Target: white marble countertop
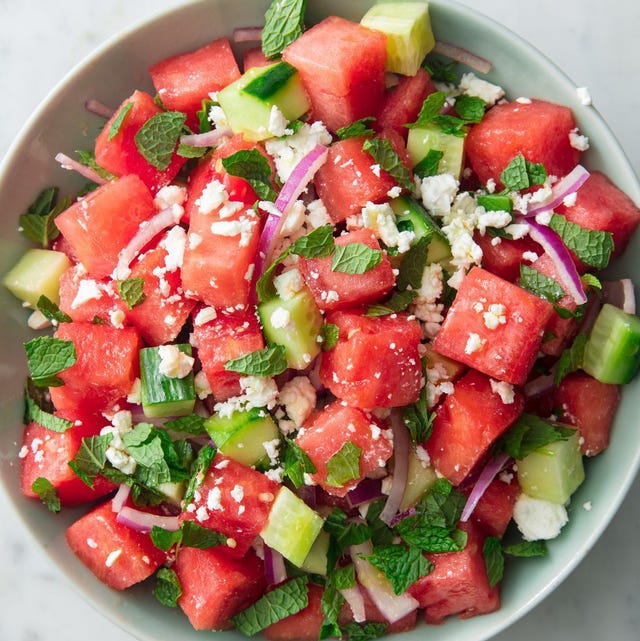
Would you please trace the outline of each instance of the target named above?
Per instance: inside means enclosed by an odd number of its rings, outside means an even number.
[[[589,0],[539,0],[527,3],[510,0],[467,0],[463,3],[473,7],[514,29],[560,65],[578,85],[588,85],[595,104],[620,139],[637,172],[640,168],[640,41],[636,38],[640,19],[640,4],[635,0],[616,0],[606,3]],[[0,156],[4,155],[28,114],[72,66],[106,39],[123,28],[163,10],[181,5],[180,0],[106,0],[99,2],[77,0],[0,0],[0,86],[2,90],[2,111],[0,115]],[[499,635],[494,641],[547,639],[569,641],[600,641],[607,638],[619,641],[637,641],[640,637],[640,560],[637,543],[640,526],[640,480],[636,481],[618,514],[598,544],[569,578],[547,599],[511,629]],[[134,641],[131,637],[90,608],[48,561],[45,555],[17,526],[12,526],[13,511],[0,494],[0,641]]]

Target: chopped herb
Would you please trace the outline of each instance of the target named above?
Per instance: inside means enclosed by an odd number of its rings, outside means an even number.
[[[338,508],[334,508],[330,514],[326,517],[323,529],[329,533],[336,541],[342,550],[353,545],[358,545],[370,539],[372,534],[371,530],[366,524],[349,521],[347,516],[343,511]]]
[[[341,141],[349,138],[363,136],[375,135],[375,131],[368,126],[368,125],[376,120],[374,117],[365,117],[337,130],[336,134]]]
[[[414,517],[408,517],[399,523],[396,529],[405,542],[417,548],[426,553],[440,553],[460,551],[466,546],[466,533],[460,530],[455,530],[451,531],[447,528],[428,524],[422,519],[410,520]]]
[[[422,66],[429,74],[434,82],[442,82],[446,84],[457,84],[457,77],[453,70],[456,66],[458,64],[454,61],[447,63],[437,59],[426,59]]]
[[[186,120],[186,114],[174,111],[160,112],[147,121],[136,134],[134,138],[136,146],[139,152],[152,166],[161,171],[165,171],[170,165]]]
[[[298,488],[304,485],[304,473],[312,474],[317,471],[315,466],[304,450],[292,440],[285,437],[283,440],[282,453],[282,463],[284,471],[284,476],[289,479],[296,488]]]
[[[144,292],[145,278],[135,278],[118,281],[117,282],[117,288],[119,296],[125,303],[128,309],[132,309],[145,301],[146,297]]]
[[[465,121],[475,123],[479,123],[484,116],[487,103],[479,97],[465,95],[461,95],[456,98],[454,108],[457,114]]]
[[[327,472],[327,483],[332,486],[339,487],[350,481],[357,479],[360,475],[360,458],[362,453],[362,449],[350,441],[346,441],[340,450],[331,456],[326,464]]]
[[[375,305],[368,306],[365,316],[376,317],[388,315],[406,310],[418,295],[418,291],[408,290],[394,293],[386,302]]]
[[[41,409],[30,393],[30,386],[28,381],[25,391],[25,422],[34,422],[52,431],[59,433],[63,433],[73,427],[73,422]]]
[[[490,536],[485,539],[483,546],[483,557],[490,587],[494,587],[502,580],[504,572],[504,560],[499,537]]]
[[[168,421],[164,424],[166,428],[173,431],[186,433],[194,435],[206,435],[207,433],[204,426],[206,419],[203,417],[196,414],[191,414],[191,415],[179,417]]]
[[[57,304],[50,300],[47,296],[43,294],[39,298],[37,302],[37,309],[50,321],[55,324],[72,322],[72,318],[60,310]]]
[[[403,594],[408,588],[420,578],[428,574],[433,570],[434,566],[423,554],[421,549],[415,546],[393,545],[376,546],[371,554],[363,557],[384,573],[389,580],[396,595]]]
[[[556,370],[554,376],[554,383],[557,387],[565,377],[569,374],[576,371],[582,367],[584,356],[584,352],[588,337],[583,333],[579,333],[574,340],[570,347],[564,350],[557,362]]]
[[[199,132],[203,133],[211,131],[212,127],[211,123],[209,119],[209,114],[212,106],[219,104],[209,98],[204,98],[201,103],[201,109],[197,111],[196,115],[198,119],[199,125]]]
[[[33,482],[30,489],[39,497],[42,502],[50,511],[56,513],[61,511],[61,502],[55,487],[49,480],[43,477],[38,477]]]
[[[161,550],[166,551],[179,544],[182,542],[183,535],[182,526],[189,521],[185,521],[181,525],[180,529],[173,531],[168,530],[154,525],[150,533],[151,540],[155,547]]]
[[[613,235],[609,232],[586,229],[568,220],[563,216],[554,213],[551,219],[549,226],[559,235],[563,242],[584,264],[597,269],[604,269],[608,264],[614,248]]]
[[[196,158],[200,158],[204,156],[207,152],[209,148],[203,147],[199,147],[183,144],[179,144],[177,150],[177,154],[181,157],[189,159]]]
[[[356,581],[355,568],[353,564],[347,565],[347,566],[336,568],[332,575],[337,589],[341,590],[348,589],[356,585]]]
[[[511,556],[524,558],[537,557],[543,557],[548,555],[548,550],[546,541],[542,540],[538,540],[534,541],[523,541],[515,544],[509,545],[503,547],[503,552]]]
[[[365,140],[362,147],[363,151],[368,152],[383,171],[387,173],[402,187],[408,190],[412,190],[414,186],[410,172],[404,164],[387,138],[373,138]]]
[[[57,200],[59,191],[56,186],[42,190],[30,207],[19,218],[19,224],[22,234],[30,240],[46,248],[50,247],[51,242],[57,238],[60,233],[54,222],[56,217],[71,205],[71,198],[66,198],[59,202]]]
[[[557,282],[531,267],[521,264],[520,267],[520,286],[526,290],[541,298],[553,304],[565,296],[565,292]]]
[[[415,445],[423,443],[427,441],[431,435],[433,427],[433,422],[435,418],[435,413],[429,411],[427,403],[426,391],[426,387],[422,387],[418,401],[402,408],[402,418],[405,425],[409,431],[412,443]]]
[[[397,285],[398,289],[403,290],[412,289],[416,290],[421,287],[424,270],[426,264],[429,247],[430,238],[424,236],[404,254],[397,279]]]
[[[289,251],[294,254],[309,259],[327,257],[333,253],[335,246],[333,235],[333,229],[332,225],[324,225],[317,228],[308,234],[296,240],[290,245]]]
[[[185,547],[192,547],[200,549],[206,549],[217,546],[226,544],[227,538],[226,536],[209,528],[204,527],[193,521],[187,520],[182,522],[180,528],[175,531],[166,530],[154,525],[150,534],[152,541],[157,548],[166,551],[179,544]]]
[[[216,448],[209,446],[204,446],[199,450],[197,455],[190,468],[190,477],[183,500],[184,509],[192,502],[195,492],[201,485],[211,465],[213,459],[216,453]]]
[[[48,336],[40,336],[24,344],[27,355],[28,367],[34,385],[41,387],[61,386],[64,382],[56,375],[62,371],[67,369],[74,365],[77,359],[75,346],[73,342]]]
[[[260,376],[264,377],[269,376],[275,376],[283,372],[287,369],[288,365],[285,354],[285,350],[284,346],[275,344],[263,349],[254,351],[237,358],[227,361],[224,366],[224,370],[237,372],[246,375]]]
[[[339,329],[337,325],[330,323],[324,323],[321,328],[322,346],[322,350],[327,351],[331,350],[337,344],[339,337]]]
[[[414,166],[413,173],[420,178],[430,177],[438,174],[439,165],[444,156],[444,152],[436,149],[430,149],[426,155]]]
[[[526,160],[524,156],[520,153],[512,159],[501,173],[500,180],[507,191],[519,191],[534,186],[543,184],[547,177],[547,173],[543,165],[532,163]]]
[[[86,437],[82,439],[81,444],[74,458],[67,464],[81,480],[93,490],[93,483],[97,475],[101,473],[106,463],[106,451],[113,438],[113,434],[106,434],[98,436]]]
[[[419,128],[427,126],[433,123],[433,121],[440,113],[446,102],[446,94],[441,91],[436,91],[438,92],[431,93],[424,101],[416,121],[413,123],[405,125],[409,128]]]
[[[585,287],[589,287],[600,290],[602,289],[602,282],[593,274],[589,273],[585,273],[581,277],[582,282]]]
[[[306,7],[306,0],[280,0],[272,2],[265,14],[265,25],[262,31],[262,50],[265,57],[270,59],[279,56],[285,48],[299,37],[304,29],[304,19]]]
[[[123,123],[128,113],[130,112],[134,105],[134,103],[129,101],[120,109],[116,116],[113,120],[109,128],[108,136],[108,140],[111,141],[118,134]]]
[[[335,572],[330,572],[321,598],[321,609],[324,616],[319,635],[320,640],[330,637],[340,636],[341,632],[338,623],[338,618],[345,600],[335,584]]]
[[[493,194],[479,194],[476,199],[478,206],[483,207],[487,211],[507,211],[508,213],[512,213],[513,207],[513,201],[509,196]],[[509,237],[509,235],[505,233],[505,237]],[[505,230],[495,230],[499,232]]]
[[[534,451],[551,443],[562,440],[567,440],[575,433],[574,429],[551,423],[533,415],[523,414],[502,438],[503,447],[504,451],[517,460],[521,460]]]
[[[153,593],[157,600],[163,605],[169,607],[177,607],[179,598],[182,594],[182,588],[178,577],[175,571],[169,568],[162,568],[158,570],[156,577],[157,581]]]
[[[241,150],[221,160],[225,170],[230,174],[245,179],[252,187],[260,199],[265,200],[274,201],[277,195],[273,187],[271,179],[271,168],[265,156],[256,149],[249,150]]]
[[[363,243],[354,242],[344,245],[336,245],[332,258],[331,271],[350,274],[362,274],[375,268],[382,260],[382,251],[377,249],[373,249]]]
[[[387,500],[383,498],[373,502],[368,507],[366,515],[366,520],[371,532],[371,541],[374,546],[392,544],[396,536],[392,529],[385,524],[380,518],[380,515],[384,509]]]
[[[547,177],[547,173],[545,167],[540,163],[532,163],[527,160],[526,166],[530,184],[530,186],[536,186],[543,185]]]
[[[91,150],[75,150],[78,157],[78,161],[82,164],[90,168],[107,181],[115,179],[116,176],[99,165],[96,160],[94,152]]]
[[[371,622],[359,623],[353,622],[341,628],[343,641],[371,641],[383,637],[386,633],[388,624],[384,623]]]

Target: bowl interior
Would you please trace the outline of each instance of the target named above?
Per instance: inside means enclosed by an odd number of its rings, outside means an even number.
[[[85,111],[83,102],[91,96],[115,107],[137,87],[153,91],[146,71],[149,65],[167,56],[200,46],[240,26],[261,24],[268,1],[201,0],[169,12],[108,42],[64,80],[31,118],[6,157],[0,172],[0,198],[5,213],[0,222],[0,275],[8,271],[26,246],[16,229],[18,217],[42,188],[58,184],[64,192],[72,193],[84,183],[81,178],[60,169],[53,159],[56,152],[90,148],[103,122]],[[20,495],[17,453],[21,437],[22,387],[26,369],[22,342],[31,337],[26,327],[27,314],[4,288],[0,288],[2,360],[0,364],[0,479],[26,529],[46,548],[51,558],[85,598],[121,627],[143,640],[165,641],[201,639],[179,611],[157,605],[147,584],[120,594],[101,585],[75,558],[64,544],[64,529],[80,512],[66,509],[55,519],[38,502],[26,500]],[[638,430],[640,380],[627,387],[616,419],[611,447],[596,459],[587,462],[587,480],[573,498],[569,511],[572,519],[558,540],[552,542],[547,559],[521,560],[508,566],[505,576],[501,611],[466,621],[452,620],[438,628],[439,641],[479,641],[492,636],[520,617],[556,586],[586,554],[614,514],[640,465],[640,440]],[[584,160],[587,167],[602,169],[636,201],[640,203],[640,186],[618,143],[593,107],[582,106],[576,96],[575,85],[538,51],[501,26],[467,8],[452,2],[430,2],[435,37],[461,45],[495,63],[487,78],[504,86],[510,99],[523,96],[544,98],[570,106],[592,145]],[[311,22],[333,13],[358,21],[372,0],[309,0],[308,15]],[[618,277],[640,273],[640,239],[636,236],[624,258],[610,271]],[[221,632],[215,637],[222,641],[242,638],[235,632]],[[420,639],[425,631],[421,628],[402,636],[407,641]],[[581,508],[588,500],[593,505],[590,511]]]

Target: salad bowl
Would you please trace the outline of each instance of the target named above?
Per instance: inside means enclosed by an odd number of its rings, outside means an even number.
[[[82,185],[82,179],[60,169],[53,159],[55,153],[88,147],[98,131],[95,118],[83,108],[87,97],[114,105],[136,88],[152,89],[146,71],[151,64],[171,54],[192,49],[239,26],[261,24],[267,1],[237,2],[206,0],[188,3],[127,32],[103,46],[67,78],[35,112],[5,158],[0,171],[0,196],[4,211],[0,232],[0,273],[5,273],[26,247],[16,230],[18,217],[42,188],[55,184],[70,192]],[[551,543],[548,558],[509,563],[502,588],[502,608],[496,613],[464,621],[453,619],[435,631],[442,641],[482,641],[511,625],[552,591],[586,555],[611,520],[631,484],[640,464],[640,438],[638,434],[640,410],[640,385],[637,380],[625,389],[609,451],[587,463],[587,480],[573,498],[569,511],[571,520],[559,538]],[[20,497],[16,442],[20,442],[23,378],[27,374],[22,343],[33,335],[26,329],[26,313],[7,291],[2,290],[2,359],[0,393],[2,424],[0,431],[0,473],[3,487],[27,531],[44,547],[53,562],[87,600],[108,617],[140,640],[199,639],[202,635],[193,631],[179,611],[164,608],[156,603],[148,586],[142,585],[121,594],[102,586],[75,558],[64,544],[64,529],[80,512],[67,509],[54,518],[39,504]],[[602,169],[635,201],[640,203],[640,186],[622,150],[595,109],[581,103],[574,84],[542,55],[507,30],[463,6],[453,3],[431,2],[431,16],[437,38],[459,44],[494,63],[487,79],[504,86],[509,97],[534,96],[571,106],[582,131],[589,136],[592,146],[583,159],[588,169]],[[366,1],[309,0],[308,21],[313,22],[332,12],[357,21],[371,3]],[[639,273],[639,240],[636,236],[626,254],[611,270],[612,277]],[[434,633],[421,626],[401,638],[412,641]],[[218,632],[215,637],[222,641],[242,638],[237,632]]]

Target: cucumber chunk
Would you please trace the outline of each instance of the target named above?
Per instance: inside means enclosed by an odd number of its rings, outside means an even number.
[[[280,553],[286,559],[298,567],[302,566],[323,526],[323,519],[318,514],[287,488],[283,486],[278,493],[271,509],[267,523],[260,534],[265,543]]]
[[[274,133],[269,131],[273,107],[277,107],[288,122],[297,119],[309,110],[310,105],[298,73],[292,66],[285,62],[278,62],[268,66],[251,68],[240,78],[223,89],[218,94],[218,100],[234,133],[242,133],[247,140],[258,141],[273,137]]]
[[[193,411],[196,396],[193,371],[189,372],[185,377],[181,378],[167,376],[161,372],[161,366],[162,360],[160,350],[165,346],[144,348],[140,350],[141,391],[143,413],[150,418],[190,415]],[[179,344],[174,346],[184,354],[191,357],[191,344]]]
[[[428,8],[428,2],[396,2],[394,3],[377,4],[370,8],[361,20],[362,25],[382,32],[387,35],[387,56],[386,67],[388,71],[409,76],[415,75],[425,57],[433,48],[435,44]]]
[[[326,576],[327,572],[327,557],[330,540],[329,534],[325,531],[321,531],[311,548],[301,567],[301,569],[309,573]]]
[[[554,442],[544,446],[533,452],[517,463],[518,481],[523,492],[531,497],[545,500],[564,505],[584,480],[585,476],[579,441],[579,435],[577,430],[568,440]]]
[[[596,320],[585,346],[583,362],[583,370],[601,382],[611,384],[625,384],[631,381],[640,369],[640,318],[634,315],[629,314],[611,304],[604,304]]]
[[[416,505],[421,498],[437,479],[436,471],[430,466],[424,466],[412,447],[409,452],[407,481],[405,491],[402,498],[399,509],[402,512]]]
[[[425,125],[427,126],[409,129],[407,143],[407,149],[414,168],[432,149],[444,153],[439,163],[438,174],[449,173],[459,179],[463,168],[465,138],[443,132],[441,128],[436,125]]]
[[[304,288],[287,300],[277,296],[265,302],[258,305],[258,312],[267,342],[282,345],[285,349],[285,354],[289,367],[298,370],[305,370],[321,350],[321,344],[317,341],[323,322],[323,318],[308,288]]]
[[[279,439],[280,435],[277,425],[269,414],[261,408],[253,408],[246,411],[236,411],[229,417],[222,417],[214,414],[205,421],[204,426],[216,445],[219,451],[225,455],[247,466],[256,466],[268,459],[267,451],[264,444]]]
[[[477,198],[477,204],[485,209],[485,211],[506,211],[512,214],[513,202],[511,198],[507,196],[487,194],[488,195],[479,195]]]
[[[36,308],[38,299],[43,294],[57,305],[59,302],[59,278],[72,264],[63,252],[44,249],[28,249],[18,262],[6,275],[3,280],[5,287],[21,300]]]

